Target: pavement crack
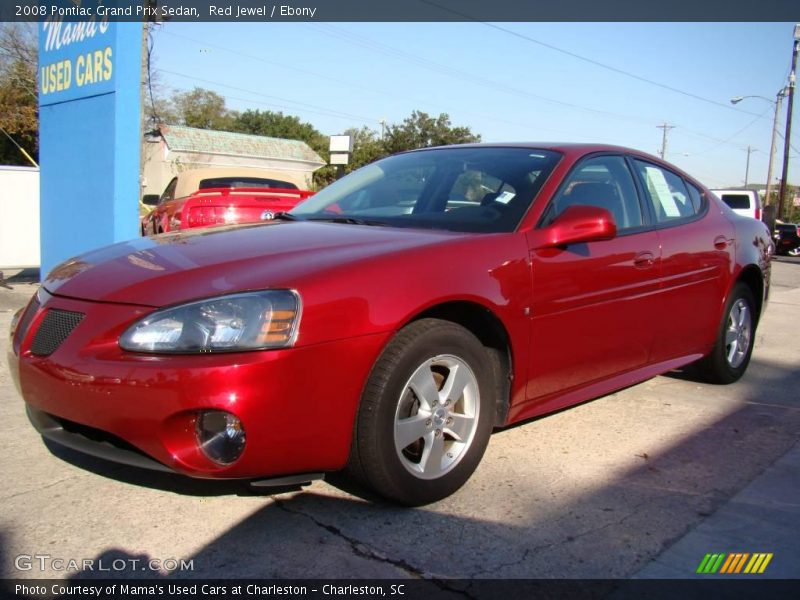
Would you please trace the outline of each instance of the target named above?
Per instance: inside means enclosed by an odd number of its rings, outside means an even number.
[[[454,593],[470,599],[474,598],[471,594],[461,589],[451,586],[447,580],[421,570],[402,559],[396,559],[389,557],[367,544],[347,534],[337,527],[323,522],[312,514],[288,506],[286,502],[272,496],[271,498],[275,506],[287,513],[303,517],[309,520],[317,526],[346,542],[354,554],[365,559],[391,565],[406,573],[410,578],[430,581],[442,590]]]
[[[9,496],[4,496],[0,497],[0,500],[4,501],[13,499],[18,497],[48,489],[54,487],[63,483],[71,480],[81,476],[79,475],[73,475],[56,481],[44,486],[34,488],[13,494]]]
[[[648,503],[648,500],[635,504],[628,513],[620,518],[596,527],[592,527],[574,535],[567,536],[563,539],[526,548],[520,557],[515,560],[495,565],[490,568],[483,568],[474,575],[470,577],[470,580],[479,579],[482,575],[491,574],[495,574],[500,570],[514,567],[524,563],[530,555],[543,551],[547,551],[554,547],[567,543],[571,543],[579,539],[605,530],[612,527],[620,525],[630,518],[636,515],[641,507]],[[557,522],[563,520],[569,516],[567,515],[557,518]]]

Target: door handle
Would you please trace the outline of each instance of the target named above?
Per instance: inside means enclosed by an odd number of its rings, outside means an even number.
[[[714,247],[718,250],[723,250],[727,248],[733,241],[725,236],[718,236],[714,241]]]
[[[654,263],[654,256],[652,252],[645,251],[637,254],[634,259],[634,263],[635,267],[640,268],[646,268],[651,267]]]

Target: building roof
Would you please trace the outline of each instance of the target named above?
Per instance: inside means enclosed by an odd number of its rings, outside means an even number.
[[[326,164],[322,158],[303,141],[220,131],[200,129],[183,126],[169,125],[160,125],[160,132],[170,150],[175,151],[222,154],[227,155],[304,161],[320,165]]]

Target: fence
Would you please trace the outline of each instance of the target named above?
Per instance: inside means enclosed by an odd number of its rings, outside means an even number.
[[[30,167],[0,166],[0,269],[40,267],[40,224],[39,169]]]

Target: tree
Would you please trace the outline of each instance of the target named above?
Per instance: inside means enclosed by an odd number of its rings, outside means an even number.
[[[30,165],[29,161],[16,145],[22,147],[34,160],[38,160],[38,107],[37,84],[37,63],[38,47],[34,25],[25,23],[2,23],[0,27],[0,127],[6,133],[0,132],[0,164],[23,165]]]
[[[389,154],[413,149],[452,144],[477,142],[481,140],[480,135],[473,134],[469,127],[453,127],[448,114],[442,112],[436,119],[424,112],[415,110],[402,124],[388,126],[384,140],[384,146]]]
[[[271,111],[248,110],[235,116],[233,122],[233,130],[238,132],[285,139],[299,140],[308,144],[325,162],[329,162],[329,137],[317,130],[312,124],[301,121],[299,117]],[[331,167],[327,166],[317,170],[314,174],[314,187],[318,189],[332,182],[335,176],[335,170]]]
[[[232,131],[237,113],[226,108],[224,97],[211,90],[195,87],[190,91],[174,93],[172,99],[173,111],[178,123],[190,127],[205,129]],[[163,110],[168,114],[168,109],[164,106]]]
[[[352,128],[345,130],[344,135],[350,135],[353,141],[353,150],[348,164],[346,170],[348,173],[388,155],[386,148],[382,141],[378,136],[378,132],[367,127],[359,128]]]
[[[281,112],[254,110],[246,110],[235,117],[233,125],[235,131],[249,134],[288,139],[302,140],[310,144],[313,142],[318,143],[322,135],[312,124],[302,121],[296,116],[286,115]]]

